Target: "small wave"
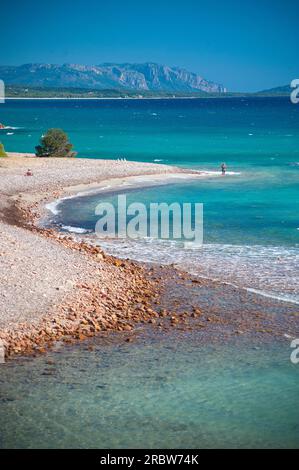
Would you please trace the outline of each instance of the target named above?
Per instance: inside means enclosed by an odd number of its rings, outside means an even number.
[[[161,162],[164,160],[162,159],[155,159],[152,161],[157,162]]]
[[[79,192],[73,195],[64,197],[49,203],[45,205],[45,208],[51,212],[52,214],[57,215],[61,212],[58,208],[59,205],[64,201],[71,199],[75,199],[79,197],[96,194],[107,190],[111,188],[111,185],[107,185],[102,187],[84,191]]]
[[[60,204],[61,200],[57,200],[50,203],[46,204],[45,208],[54,214],[55,215],[57,215],[61,212],[58,209],[58,205]]]
[[[269,292],[265,292],[257,289],[251,288],[244,288],[249,292],[251,292],[260,295],[264,297],[275,299],[281,301],[292,303],[298,305],[299,305],[299,300],[297,300],[291,297],[291,296],[279,294],[280,295],[273,293]]]
[[[230,171],[226,171],[226,175],[239,175],[242,173],[240,172]]]
[[[298,287],[298,270],[299,250],[295,247],[250,246],[207,244],[196,250],[184,249],[180,242],[172,240],[147,239],[143,241],[133,242],[127,239],[122,241],[119,240],[100,242],[101,246],[111,254],[124,258],[131,258],[139,261],[168,264],[174,264],[194,275],[234,286],[259,295],[281,301],[299,304]]]
[[[15,130],[22,129],[22,127],[7,126],[5,126],[5,127],[1,129],[6,130]]]
[[[198,174],[210,176],[217,176],[221,175],[221,173],[220,171],[210,170],[199,170],[199,172]],[[224,174],[232,176],[233,175],[241,175],[241,172],[230,171],[226,171],[226,173]],[[186,177],[190,178],[190,175],[189,175]]]
[[[83,234],[91,232],[89,230],[79,227],[68,226],[62,225],[60,228],[66,231],[73,233]]]
[[[14,133],[12,132],[8,132],[5,134],[9,136],[10,135],[14,135]]]

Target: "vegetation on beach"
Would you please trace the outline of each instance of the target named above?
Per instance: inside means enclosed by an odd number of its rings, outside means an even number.
[[[41,137],[40,143],[41,144],[35,147],[36,151],[36,156],[39,157],[75,157],[77,153],[72,151],[73,145],[69,141],[67,134],[63,130],[52,128],[54,129],[49,129],[45,135]]]
[[[71,87],[34,87],[15,85],[7,85],[6,90],[6,98],[57,98],[64,99],[75,98],[94,99],[107,98],[129,98],[133,99],[148,98],[220,98],[269,96],[270,97],[289,96],[290,92],[290,87],[281,87],[276,89],[263,91],[255,93],[225,92],[227,93],[207,93],[203,91],[194,92],[166,91],[135,90],[117,89],[104,89],[100,90]]]
[[[4,148],[4,146],[0,141],[0,157],[7,157],[7,155]]]
[[[6,97],[11,98],[58,98],[62,99],[75,98],[92,98],[97,99],[104,98],[108,99],[123,98],[130,98],[134,99],[145,98],[159,98],[166,97],[164,98],[183,97],[205,97],[210,95],[202,91],[196,92],[174,92],[141,90],[111,89],[103,89],[99,90],[95,89],[80,88],[74,87],[34,87],[14,85],[8,85],[6,88]],[[218,93],[217,96],[222,95]]]

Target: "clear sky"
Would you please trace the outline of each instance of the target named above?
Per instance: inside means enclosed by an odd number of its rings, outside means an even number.
[[[208,79],[223,83],[230,91],[254,91],[286,84],[299,76],[298,43],[299,37],[299,0],[171,0],[133,1],[105,0],[16,0],[12,2],[1,2],[0,8],[1,22],[1,40],[0,65],[17,65],[30,62],[99,64],[103,62],[156,62],[164,64],[181,66],[198,73]]]

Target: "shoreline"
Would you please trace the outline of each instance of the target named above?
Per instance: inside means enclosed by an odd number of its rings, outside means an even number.
[[[57,213],[56,208],[62,201],[79,197],[83,197],[92,195],[112,193],[117,193],[123,190],[133,191],[137,189],[159,186],[157,187],[164,186],[180,181],[194,179],[200,179],[210,177],[216,177],[220,176],[219,172],[207,171],[202,171],[199,173],[185,172],[172,173],[160,175],[158,174],[145,174],[137,176],[128,176],[124,178],[116,178],[104,180],[98,183],[94,183],[80,184],[64,188],[62,196],[57,199],[51,200],[41,208],[40,209],[41,213],[45,213],[45,208],[48,212]]]
[[[153,100],[185,99],[198,99],[202,98],[206,99],[207,97],[194,97],[196,96],[188,97],[172,97],[166,96],[164,97],[160,96],[158,97],[84,97],[86,98],[80,97],[6,97],[5,100],[61,100]]]
[[[184,279],[190,284],[221,286],[219,282],[200,280],[171,266],[159,267],[122,259],[106,254],[101,248],[79,241],[69,234],[62,234],[52,229],[41,228],[38,223],[47,209],[45,204],[60,198],[77,196],[81,192],[99,192],[107,187],[108,181],[114,191],[129,184],[166,184],[178,178],[199,178],[216,176],[210,172],[194,172],[164,165],[128,162],[116,162],[112,160],[70,159],[38,159],[9,157],[0,169],[4,174],[0,181],[0,241],[0,262],[4,263],[4,282],[0,287],[0,308],[2,299],[2,308],[0,318],[0,335],[7,357],[19,354],[33,354],[43,352],[57,341],[70,342],[113,331],[131,333],[138,324],[156,324],[163,329],[162,320],[170,324],[164,328],[186,327],[186,318],[200,317],[200,328],[206,319],[206,326],[219,323],[219,319],[203,318],[203,313],[197,304],[191,305],[189,314],[176,314],[165,305],[162,310],[158,303],[169,278]],[[33,170],[34,177],[23,177],[29,163]],[[242,330],[253,328],[242,318]],[[239,292],[247,298],[254,298],[253,294]],[[286,305],[284,309],[292,311],[292,307]],[[268,305],[268,299],[259,302]]]
[[[61,340],[83,339],[100,331],[130,331],[136,322],[156,318],[157,314],[149,305],[149,300],[157,297],[158,287],[146,273],[146,268],[137,263],[121,260],[105,254],[100,248],[90,246],[83,242],[75,242],[72,237],[38,227],[37,223],[45,209],[45,203],[62,196],[66,197],[86,189],[93,190],[109,183],[122,184],[131,179],[148,180],[157,185],[171,174],[170,178],[203,177],[207,174],[158,164],[119,162],[108,160],[74,159],[32,159],[19,155],[1,161],[0,171],[4,172],[0,185],[0,237],[2,244],[0,255],[4,256],[4,282],[0,288],[0,337],[7,356],[42,351],[54,341]],[[29,164],[33,172],[33,177],[23,176]],[[72,276],[73,265],[79,267],[77,274]],[[64,265],[58,266],[55,258],[64,260]],[[13,255],[8,239],[19,256]],[[14,275],[8,267],[14,267],[18,272]],[[16,288],[8,288],[14,278]],[[43,280],[43,272],[46,267],[47,279]],[[119,299],[124,307],[119,311]],[[58,284],[53,290],[51,282]],[[56,281],[58,273],[61,279]]]
[[[228,94],[221,94],[218,96],[176,96],[172,97],[168,96],[148,97],[13,97],[9,96],[5,97],[5,101],[8,100],[168,100],[205,99],[225,99],[262,98],[289,98],[289,93],[281,94],[274,94],[272,95],[252,93],[241,93],[236,96]]]
[[[115,178],[112,180],[107,180],[100,183],[93,183],[82,185],[78,185],[67,188],[67,194],[43,205],[40,209],[40,213],[38,226],[47,228],[48,216],[49,212],[56,216],[59,212],[57,206],[65,200],[94,195],[118,194],[118,192],[124,190],[129,191],[133,191],[140,188],[144,189],[156,186],[160,187],[181,181],[185,179],[200,179],[210,177],[214,178],[221,176],[219,172],[202,170],[200,174],[192,173],[176,173],[165,175],[155,175],[129,176],[125,178]],[[281,296],[254,288],[248,287],[242,287],[245,291],[279,302],[284,302],[288,304],[299,305],[299,301],[282,295]],[[215,282],[224,285],[230,286],[236,289],[240,289],[239,286],[229,281],[216,279],[202,275],[196,274],[197,278],[207,281]],[[78,230],[69,230],[73,227],[64,227],[63,234],[71,236],[75,238],[82,236],[84,241],[84,236],[88,235],[88,232],[84,232],[84,229],[78,228]],[[143,262],[133,258],[133,261],[139,264]],[[240,173],[228,172],[226,173],[238,175]],[[160,181],[162,176],[165,181]],[[90,243],[90,237],[87,242]],[[190,276],[193,274],[189,272]]]

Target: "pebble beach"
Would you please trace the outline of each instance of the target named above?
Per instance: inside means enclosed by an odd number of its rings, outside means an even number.
[[[134,321],[156,316],[155,312],[149,307],[149,299],[157,295],[157,287],[144,273],[144,268],[130,261],[125,261],[106,255],[99,247],[92,247],[83,242],[76,242],[71,237],[38,227],[38,221],[45,208],[45,204],[60,197],[96,187],[104,181],[117,184],[129,178],[149,175],[161,183],[167,176],[184,175],[184,170],[171,166],[120,161],[81,159],[37,159],[31,154],[10,153],[8,158],[3,158],[0,163],[1,180],[0,185],[0,234],[1,246],[0,255],[1,273],[0,296],[0,335],[6,356],[23,353],[41,352],[52,343],[60,339],[67,341],[82,339],[104,330],[131,331]],[[32,170],[33,176],[24,176],[28,169]],[[206,176],[197,172],[195,176]]]
[[[281,324],[275,318],[271,319],[265,312],[273,309],[272,302],[222,286],[196,279],[171,267],[158,266],[121,259],[107,254],[98,246],[91,245],[82,240],[43,226],[39,222],[48,204],[61,198],[107,185],[117,188],[123,183],[140,184],[140,181],[162,184],[175,177],[204,178],[208,173],[187,171],[173,166],[105,160],[73,159],[38,159],[31,156],[9,154],[9,158],[2,159],[0,163],[0,218],[0,263],[1,273],[0,296],[0,336],[6,357],[22,354],[36,354],[45,351],[58,341],[72,342],[112,331],[133,332],[136,324],[149,323],[163,330],[175,327],[186,329],[204,328],[204,338],[211,340],[211,331],[224,338],[227,334],[225,325],[229,325],[230,334],[254,333],[257,338],[261,333],[263,342],[266,334],[282,338],[286,332],[293,333],[297,318],[295,308],[287,304],[282,309],[291,314],[287,322],[285,315]],[[182,309],[186,302],[186,294],[182,294],[182,301],[170,302],[169,293],[176,290],[172,287],[167,286],[172,278],[174,287],[184,281],[187,293],[193,285],[208,286],[217,295],[221,289],[221,298],[228,296],[236,301],[233,309],[226,311],[222,308],[218,309],[211,300],[211,294],[203,312],[199,305],[204,302],[204,297],[190,304],[187,311]],[[29,167],[34,176],[24,176]],[[256,311],[248,317],[248,311]]]

